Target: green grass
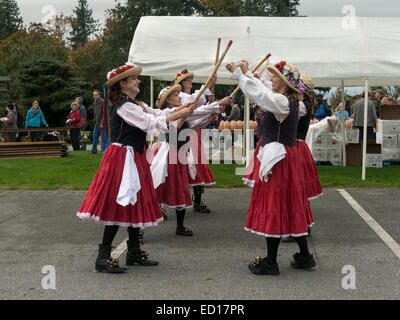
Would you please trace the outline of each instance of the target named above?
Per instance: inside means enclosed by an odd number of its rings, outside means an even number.
[[[0,189],[9,189],[50,190],[60,189],[75,190],[87,190],[93,178],[99,167],[101,160],[102,152],[94,156],[87,151],[78,151],[76,152],[69,152],[67,157],[63,158],[49,159],[22,159],[0,160]],[[367,168],[365,181],[361,180],[361,167],[336,167],[324,165],[325,166],[318,166],[320,180],[323,187],[391,187],[400,188],[400,165],[392,165],[381,168]],[[235,175],[235,169],[242,167],[234,164],[210,164],[211,171],[213,172],[217,184],[212,187],[227,188],[246,187],[242,181],[242,175]]]

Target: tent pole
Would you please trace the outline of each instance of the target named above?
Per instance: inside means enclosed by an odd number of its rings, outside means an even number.
[[[250,113],[249,100],[246,96],[245,99],[245,105],[244,126],[245,146],[244,152],[245,151],[244,155],[246,163],[246,167],[250,162],[250,136],[249,132],[250,126],[249,128]]]
[[[366,158],[367,138],[367,125],[368,105],[368,90],[369,92],[368,83],[368,79],[366,79],[365,82],[365,94],[364,113],[364,121],[363,126],[364,124],[363,131],[363,146],[362,153],[363,151],[362,162],[362,180],[366,180]]]
[[[154,107],[154,87],[153,78],[154,77],[150,76],[150,105],[153,109]]]
[[[346,143],[347,139],[345,125],[345,104],[344,85],[344,80],[342,80],[341,83],[341,91],[342,111],[342,122],[341,120],[342,126],[342,152],[343,162],[343,166],[346,167]]]

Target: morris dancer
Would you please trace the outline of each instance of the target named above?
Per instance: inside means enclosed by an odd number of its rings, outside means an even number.
[[[206,127],[211,122],[211,118],[209,118],[201,125],[197,126],[194,134],[190,137],[191,147],[195,160],[197,173],[194,179],[189,176],[189,185],[193,187],[193,192],[194,211],[202,213],[212,213],[205,202],[201,200],[205,187],[216,183],[208,164],[202,145],[201,129]],[[178,73],[173,83],[182,85],[182,91],[180,95],[183,104],[194,100],[200,90],[196,90],[193,94],[190,93],[192,88],[192,82],[195,74],[186,69],[179,73]],[[208,87],[195,106],[198,107],[207,103],[207,96],[211,103],[215,98]],[[216,81],[215,77],[210,85],[210,88]],[[190,123],[189,121],[189,127],[193,128]]]
[[[257,257],[247,266],[251,272],[258,275],[279,275],[279,268],[276,260],[280,239],[291,235],[296,239],[301,252],[293,255],[292,267],[302,269],[311,269],[316,266],[313,256],[309,253],[306,238],[308,226],[312,224],[313,220],[307,199],[306,191],[300,178],[299,169],[300,164],[297,158],[297,153],[294,149],[298,124],[300,92],[304,90],[297,68],[283,61],[274,66],[268,66],[268,70],[272,73],[271,79],[273,91],[269,89],[250,73],[247,62],[243,61],[238,68],[233,62],[227,64],[227,68],[239,82],[242,92],[250,99],[266,111],[263,121],[263,134],[260,150],[257,156],[261,163],[259,177],[254,185],[245,225],[245,230],[266,237],[268,255],[264,258]]]
[[[195,109],[192,115],[187,118],[185,123],[176,133],[177,141],[176,146],[171,137],[171,129],[166,142],[162,142],[157,145],[157,152],[152,161],[151,170],[159,202],[171,208],[176,209],[177,219],[176,235],[192,236],[194,231],[190,228],[184,225],[184,221],[186,209],[192,207],[192,203],[188,183],[189,173],[192,177],[196,175],[196,168],[194,164],[194,159],[190,159],[189,153],[181,147],[187,143],[189,137],[188,135],[185,141],[180,141],[179,136],[181,130],[189,128],[188,123],[194,128],[204,122],[213,114],[223,112],[226,104],[230,101],[229,96],[217,102],[199,107]],[[181,99],[179,95],[182,89],[180,85],[175,85],[162,89],[157,100],[157,106],[162,110],[182,106]],[[174,127],[178,128],[178,121],[170,124],[170,128]],[[183,106],[191,105],[190,102]]]
[[[129,236],[127,243],[128,250],[126,258],[126,265],[134,265],[153,266],[159,263],[148,259],[148,253],[141,249],[138,237],[140,227],[147,226],[155,226],[163,220],[153,183],[149,165],[146,158],[146,132],[156,134],[169,132],[167,126],[171,121],[175,121],[192,113],[191,108],[186,108],[179,111],[169,109],[161,111],[150,108],[146,105],[139,105],[135,99],[140,90],[138,85],[142,82],[138,79],[142,69],[129,62],[124,65],[108,73],[106,85],[110,90],[110,100],[113,106],[111,118],[111,144],[105,153],[100,166],[78,212],[77,216],[85,220],[90,220],[105,225],[103,240],[99,247],[99,251],[94,269],[111,273],[122,273],[127,269],[119,267],[118,261],[111,257],[111,248],[112,242],[120,226],[127,227]]]

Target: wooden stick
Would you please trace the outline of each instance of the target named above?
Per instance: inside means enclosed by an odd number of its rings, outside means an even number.
[[[225,50],[220,58],[218,62],[214,67],[214,69],[212,73],[210,75],[203,87],[198,94],[192,103],[192,104],[196,104],[205,91],[209,85],[212,79],[215,75],[223,60],[226,54],[234,41],[230,40]],[[186,120],[186,116],[184,119],[183,117],[179,123],[178,128],[178,129],[182,127],[182,126]]]
[[[269,52],[251,71],[253,73],[258,70],[258,69],[271,55]],[[238,87],[232,92],[231,97],[234,97],[240,89],[240,86],[236,86]]]
[[[221,42],[221,38],[218,38],[217,49],[215,64],[214,64],[215,66],[218,62],[219,58],[220,46]],[[215,91],[215,85],[214,83],[211,89],[212,94],[214,95]]]

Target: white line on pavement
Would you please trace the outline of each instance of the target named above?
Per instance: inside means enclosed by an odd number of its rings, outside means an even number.
[[[111,254],[114,259],[118,259],[123,253],[127,248],[126,240],[127,242],[128,238],[127,238],[122,241],[122,242],[118,247],[113,250]]]
[[[343,189],[336,189],[350,205],[363,219],[377,234],[389,248],[393,251],[396,256],[400,259],[400,246],[381,226],[362,208],[348,192]]]

